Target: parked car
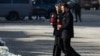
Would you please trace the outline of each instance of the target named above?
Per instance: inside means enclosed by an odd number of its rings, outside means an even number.
[[[32,8],[31,10],[32,2],[32,0],[0,0],[0,16],[2,17],[6,17],[7,20],[18,20],[19,18],[20,17],[29,16],[31,12]]]
[[[81,7],[87,9],[93,8],[98,9],[99,9],[100,2],[99,4],[100,0],[81,0]]]
[[[36,15],[43,16],[47,19],[49,19],[51,15],[52,14],[56,14],[55,7],[54,7],[57,2],[58,4],[59,0],[32,0],[33,7],[33,11],[32,15],[38,16]]]

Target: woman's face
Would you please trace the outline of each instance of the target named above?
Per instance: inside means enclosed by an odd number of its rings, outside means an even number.
[[[60,10],[59,9],[57,5],[55,8],[56,8],[56,11]]]
[[[55,6],[57,12],[58,14],[60,10],[59,6]]]

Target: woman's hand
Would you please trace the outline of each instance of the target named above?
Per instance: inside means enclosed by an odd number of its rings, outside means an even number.
[[[61,30],[59,29],[63,26],[61,25],[57,25],[57,30]]]

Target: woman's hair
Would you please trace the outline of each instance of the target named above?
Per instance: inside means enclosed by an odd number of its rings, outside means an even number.
[[[58,7],[58,9],[57,13],[60,13],[61,11],[61,3],[58,3],[54,6],[57,7]]]
[[[65,3],[58,3],[54,6],[57,7],[58,7],[58,9],[57,13],[59,14],[61,11],[61,6],[65,6],[63,7],[70,9],[69,5]]]

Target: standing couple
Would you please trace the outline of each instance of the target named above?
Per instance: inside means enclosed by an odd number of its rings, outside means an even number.
[[[72,48],[70,42],[71,44],[71,38],[75,37],[74,36],[73,27],[73,17],[71,11],[70,13],[70,9],[68,5],[63,3],[59,3],[55,5],[55,7],[57,15],[56,16],[52,15],[51,19],[51,23],[54,29],[54,33],[53,33],[55,36],[55,42],[53,52],[53,56],[61,56],[61,50],[65,55],[66,56],[81,56]]]

